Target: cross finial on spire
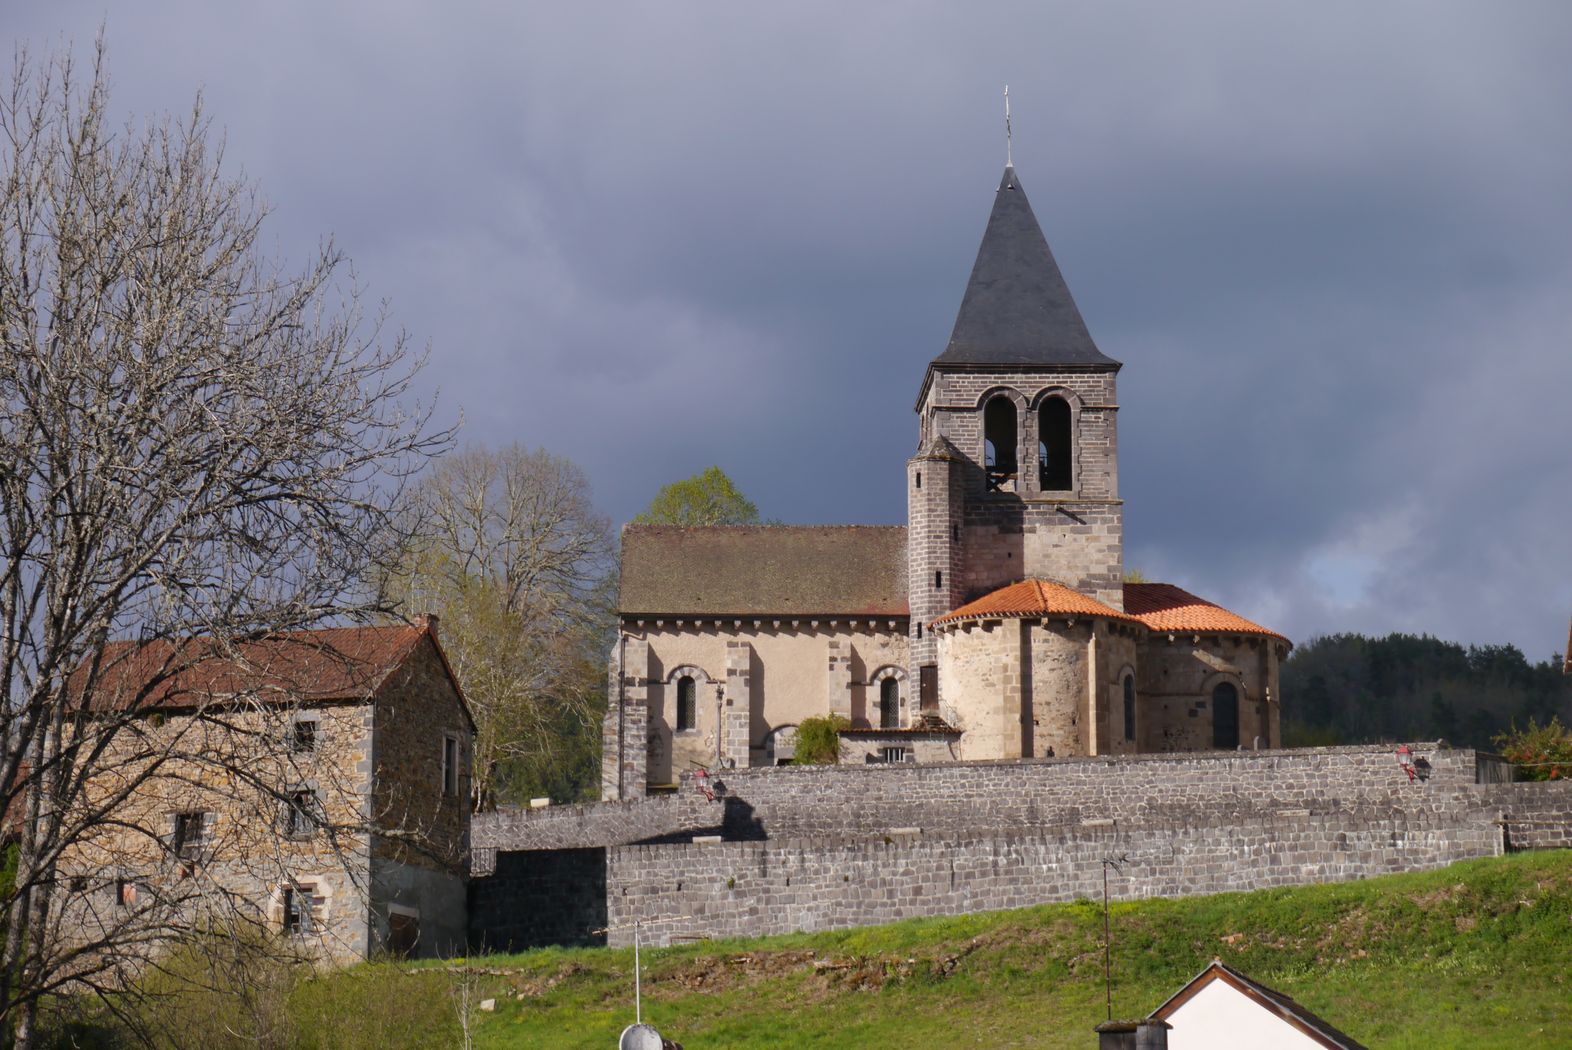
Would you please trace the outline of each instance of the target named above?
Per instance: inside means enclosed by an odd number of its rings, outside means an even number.
[[[1007,166],[1013,167],[1012,140],[1008,84],[1004,87],[1004,96],[1007,156]]]

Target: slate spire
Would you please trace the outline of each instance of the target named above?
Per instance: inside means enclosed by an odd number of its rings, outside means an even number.
[[[1006,166],[947,349],[932,363],[936,365],[1030,367],[1072,366],[1118,368],[1120,363],[1099,352],[1072,297],[1012,166]]]

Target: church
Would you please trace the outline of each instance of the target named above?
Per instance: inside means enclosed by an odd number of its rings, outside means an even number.
[[[1292,644],[1285,637],[1170,584],[1125,581],[1117,459],[1117,378],[1122,364],[1100,352],[1079,312],[1013,167],[1006,166],[947,347],[927,365],[917,393],[917,453],[906,463],[906,526],[628,526],[623,530],[619,630],[612,654],[601,795],[619,800],[667,789],[687,771],[791,764],[797,726],[807,717],[842,716],[841,763],[928,763],[1279,747],[1279,666]]]

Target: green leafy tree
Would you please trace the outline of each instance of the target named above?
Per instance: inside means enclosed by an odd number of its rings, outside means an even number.
[[[691,526],[727,525],[749,525],[761,523],[757,506],[740,492],[728,476],[717,466],[711,466],[689,478],[668,484],[659,491],[647,510],[633,519],[636,523]]]
[[[1531,717],[1524,729],[1518,729],[1515,724],[1510,731],[1496,736],[1494,742],[1503,756],[1517,766],[1519,779],[1533,781],[1559,780],[1572,778],[1572,734],[1560,722],[1558,718],[1552,717],[1547,724],[1540,725]]]
[[[831,715],[826,717],[811,717],[803,719],[797,728],[794,763],[817,765],[839,763],[839,731],[850,727],[850,721],[842,715]]]

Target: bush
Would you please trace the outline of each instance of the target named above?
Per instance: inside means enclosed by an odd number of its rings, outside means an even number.
[[[1520,779],[1534,781],[1559,780],[1572,778],[1572,735],[1556,716],[1542,727],[1530,718],[1526,728],[1519,730],[1514,723],[1510,732],[1495,736],[1494,742],[1504,757],[1515,765]]]
[[[832,715],[825,717],[808,717],[799,724],[795,742],[795,754],[794,761],[798,764],[837,764],[839,755],[839,731],[850,727],[850,721],[842,715]]]

